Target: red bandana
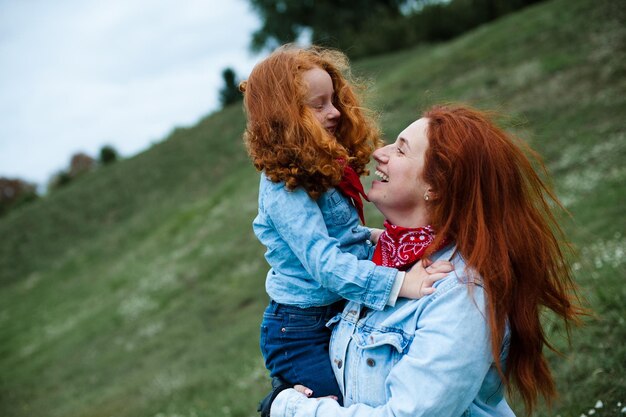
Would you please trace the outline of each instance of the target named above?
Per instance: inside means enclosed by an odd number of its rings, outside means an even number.
[[[415,263],[420,260],[435,238],[435,233],[431,226],[415,228],[406,228],[394,225],[385,220],[384,225],[385,229],[380,236],[374,252],[372,260],[375,264],[385,266],[396,268],[403,271],[408,269]]]
[[[361,182],[358,175],[347,163],[344,167],[344,173],[341,181],[337,186],[337,187],[343,195],[350,199],[352,203],[357,210],[360,219],[363,224],[365,223],[363,208],[363,202],[361,198],[368,200]]]

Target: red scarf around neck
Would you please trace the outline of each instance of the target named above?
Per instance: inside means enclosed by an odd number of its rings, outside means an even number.
[[[343,195],[350,199],[352,203],[357,210],[360,219],[363,224],[365,224],[362,198],[367,201],[369,201],[364,191],[364,189],[359,177],[352,167],[345,163],[342,180],[337,186],[337,187]]]
[[[435,233],[431,226],[415,228],[408,228],[397,226],[385,221],[384,224],[385,229],[380,236],[374,252],[372,260],[375,264],[385,266],[392,267],[404,271],[420,260],[435,239]]]

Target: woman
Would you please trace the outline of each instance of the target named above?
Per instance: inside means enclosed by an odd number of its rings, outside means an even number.
[[[545,198],[555,199],[536,173],[521,148],[490,120],[486,113],[462,106],[434,107],[400,133],[396,142],[374,152],[379,180],[374,181],[368,197],[385,216],[388,235],[397,234],[386,252],[397,255],[415,226],[428,226],[437,232],[425,253],[432,259],[451,259],[456,271],[435,284],[437,292],[418,300],[402,300],[382,311],[372,311],[353,301],[346,306],[333,331],[330,354],[335,374],[344,396],[344,408],[333,400],[309,398],[293,389],[286,389],[277,395],[271,409],[271,416],[508,416],[514,414],[504,398],[504,388],[519,392],[530,415],[540,394],[549,402],[555,395],[555,387],[543,350],[548,344],[540,319],[542,309],[549,308],[568,325],[576,321],[580,310],[575,305],[575,287],[555,234],[562,235]]]

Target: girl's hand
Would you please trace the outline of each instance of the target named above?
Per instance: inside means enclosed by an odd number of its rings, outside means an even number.
[[[398,296],[406,298],[418,299],[424,296],[431,294],[436,291],[433,284],[437,281],[447,276],[454,268],[452,264],[448,261],[437,261],[433,263],[426,259],[419,261],[414,267],[407,271]]]
[[[312,390],[302,385],[298,384],[296,384],[293,388],[297,391],[301,393],[310,398],[311,398],[313,394]],[[330,395],[325,397],[320,397],[323,398],[327,398],[334,399],[336,402],[338,399],[335,395]]]
[[[383,231],[383,229],[373,228],[369,228],[371,232],[371,235],[369,240],[374,244],[377,244],[378,240],[380,236]]]

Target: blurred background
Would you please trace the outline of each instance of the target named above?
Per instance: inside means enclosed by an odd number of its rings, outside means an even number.
[[[330,1],[263,0],[115,1],[37,1],[0,3],[0,350],[0,416],[148,416],[153,417],[252,416],[269,383],[258,346],[258,328],[266,302],[264,249],[252,234],[251,223],[256,214],[258,175],[248,160],[241,138],[246,122],[237,85],[266,53],[284,42],[315,43],[340,48],[350,56],[355,74],[370,87],[366,104],[378,112],[385,136],[391,140],[429,105],[444,101],[459,101],[512,116],[503,120],[508,130],[530,143],[543,156],[557,194],[568,211],[558,216],[575,249],[570,261],[582,294],[594,314],[572,332],[569,344],[560,324],[545,317],[551,340],[562,355],[549,353],[561,398],[550,408],[542,404],[537,416],[626,416],[626,261],[626,8],[621,0],[378,0]],[[380,225],[383,218],[368,206],[368,225]],[[511,399],[521,415],[521,401]]]

